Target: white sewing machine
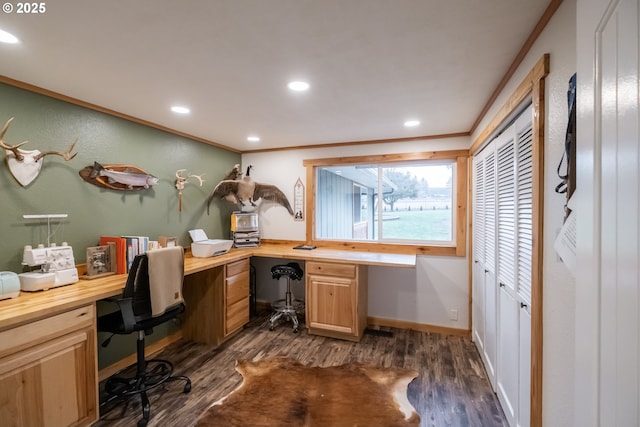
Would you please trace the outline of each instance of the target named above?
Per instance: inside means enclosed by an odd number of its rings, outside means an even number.
[[[21,290],[26,291],[33,291],[46,290],[51,288],[76,283],[79,279],[78,272],[75,266],[72,248],[64,241],[60,247],[52,243],[50,247],[44,247],[44,245],[39,245],[36,249],[29,245],[24,247],[23,258],[22,264],[29,266],[40,266],[41,270],[18,274],[20,281]]]

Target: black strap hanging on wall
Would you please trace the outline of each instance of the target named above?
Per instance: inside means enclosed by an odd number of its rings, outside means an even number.
[[[568,206],[568,202],[572,195],[576,187],[576,73],[569,80],[569,88],[567,93],[568,107],[568,121],[565,139],[565,149],[558,165],[557,172],[561,182],[556,186],[555,191],[561,194],[566,194],[566,200],[564,208],[565,212],[565,222],[571,212]]]
[[[569,88],[567,93],[568,107],[568,122],[565,140],[565,149],[558,165],[557,169],[558,177],[562,180],[555,188],[556,193],[566,193],[569,199],[575,187],[575,154],[576,132],[576,73],[569,79]]]

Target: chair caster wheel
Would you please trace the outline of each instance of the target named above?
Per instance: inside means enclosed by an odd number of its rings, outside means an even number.
[[[185,394],[190,392],[192,387],[190,382],[189,382],[185,384],[183,391],[184,394],[185,392]]]
[[[299,331],[299,329],[298,328],[294,328],[293,331],[293,333],[298,333]]]
[[[140,419],[137,424],[138,427],[146,427],[148,422],[148,420],[144,419]]]
[[[271,325],[269,327],[270,332],[271,330],[272,332],[275,328],[275,326]]]

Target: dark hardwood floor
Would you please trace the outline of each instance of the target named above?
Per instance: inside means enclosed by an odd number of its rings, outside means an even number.
[[[219,348],[188,341],[178,341],[165,349],[156,356],[174,362],[176,375],[189,375],[193,385],[192,392],[183,395],[181,382],[167,384],[150,391],[151,411],[149,426],[193,426],[200,414],[214,402],[236,388],[241,383],[241,377],[234,369],[235,359],[262,359],[275,356],[289,356],[311,366],[331,366],[351,362],[358,362],[377,366],[414,368],[421,374],[408,386],[408,398],[421,416],[421,427],[460,426],[508,426],[496,396],[491,389],[478,353],[473,343],[464,338],[402,329],[382,328],[382,334],[366,333],[360,344],[310,335],[303,329],[295,335],[286,323],[269,332],[266,314],[252,319],[246,329]],[[126,404],[121,404],[105,414],[95,426],[135,426],[141,415],[139,399],[134,397]]]

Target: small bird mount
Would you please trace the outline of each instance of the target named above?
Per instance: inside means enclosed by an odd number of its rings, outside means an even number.
[[[182,174],[188,170],[184,169],[181,169],[176,172],[175,177],[176,175],[175,187],[178,191],[178,211],[181,212],[182,210],[182,199],[183,191],[189,179],[193,178],[198,182],[200,187],[202,187],[205,181],[201,178],[204,176],[204,173],[200,175],[187,174],[187,177]]]
[[[72,143],[68,150],[64,152],[54,151],[48,151],[42,152],[36,149],[32,150],[26,150],[19,148],[29,141],[25,141],[16,145],[12,146],[4,142],[3,138],[14,118],[12,116],[5,124],[0,133],[0,148],[5,150],[5,161],[11,173],[18,183],[24,187],[32,183],[39,174],[42,167],[44,157],[48,155],[57,155],[62,157],[67,161],[73,159],[78,153],[72,153],[77,141]]]

